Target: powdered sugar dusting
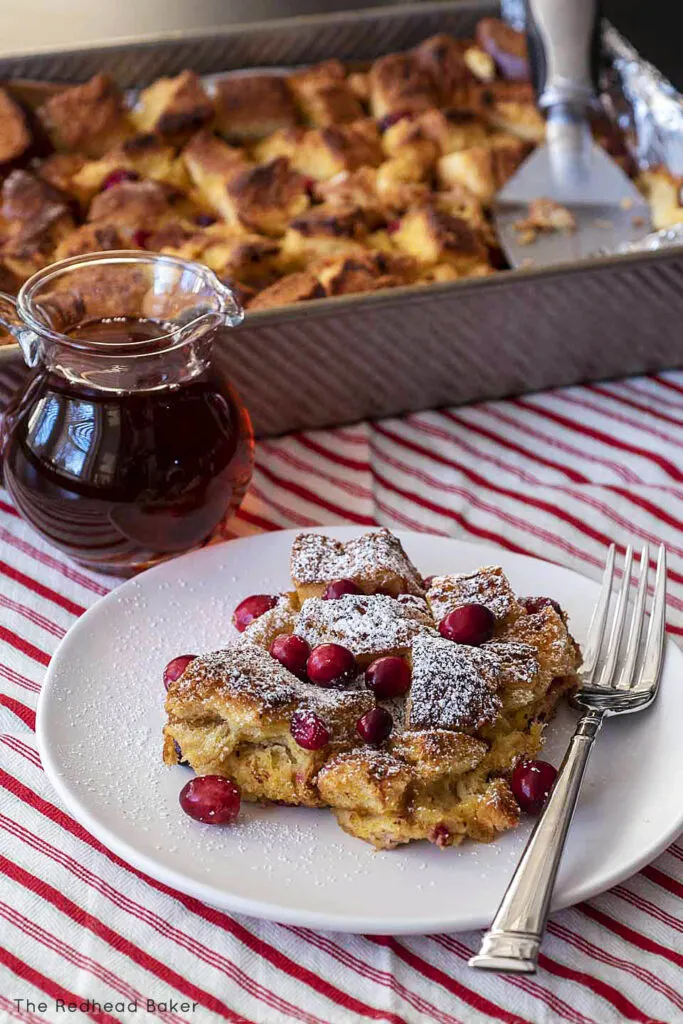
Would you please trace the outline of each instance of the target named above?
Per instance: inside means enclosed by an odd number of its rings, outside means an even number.
[[[413,647],[413,672],[412,685],[408,699],[407,722],[410,729],[447,729],[454,730],[477,729],[494,722],[500,712],[502,704],[496,690],[501,681],[501,667],[494,654],[480,649],[459,645],[435,635],[416,637]]]
[[[532,687],[537,680],[540,670],[540,666],[535,648],[528,644],[515,642],[500,642],[494,641],[482,646],[481,650],[495,655],[500,665],[502,672],[502,686],[507,687]]]
[[[433,630],[431,620],[426,614],[406,606],[387,596],[379,595],[346,595],[336,600],[327,600],[312,598],[305,600],[294,631],[308,641],[311,646],[333,642],[347,647],[355,656],[384,653],[410,647],[415,637],[423,633]]]
[[[375,590],[397,578],[402,581],[403,589],[412,594],[420,595],[425,592],[420,575],[408,558],[399,540],[385,529],[368,533],[344,543],[324,535],[313,533],[299,534],[293,542],[291,560],[291,572],[293,580],[298,584],[310,584],[323,583],[342,578],[348,578]]]
[[[169,689],[169,699],[174,700],[186,698],[193,702],[218,693],[228,704],[232,700],[241,698],[252,702],[259,712],[287,711],[296,708],[306,708],[320,713],[328,722],[335,717],[335,713],[354,709],[360,715],[375,703],[370,694],[358,690],[347,692],[322,688],[299,680],[263,649],[254,645],[240,644],[199,657],[192,662],[179,681]]]
[[[427,598],[433,615],[437,622],[452,610],[465,604],[474,603],[481,604],[488,608],[497,619],[502,620],[514,612],[522,612],[504,571],[499,566],[488,566],[466,574],[452,574],[434,578],[427,594]]]

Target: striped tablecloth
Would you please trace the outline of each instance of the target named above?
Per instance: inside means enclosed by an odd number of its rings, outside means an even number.
[[[224,914],[144,876],[107,851],[64,811],[43,775],[33,732],[37,696],[49,658],[73,620],[112,586],[112,580],[79,570],[37,537],[0,494],[0,826],[0,1021],[140,1021],[348,1024],[359,1022],[569,1022],[579,1024],[683,1021],[683,843],[674,844],[657,861],[606,894],[552,917],[538,975],[532,978],[483,975],[467,970],[466,960],[479,943],[479,933],[406,938],[331,935]],[[235,536],[279,528],[343,522],[415,529],[496,543],[509,550],[542,556],[596,577],[610,540],[621,546],[632,536],[668,543],[670,554],[669,626],[673,635],[683,634],[683,373],[551,393],[262,442],[251,493],[227,532]],[[86,999],[92,1005],[69,1015],[54,1006]],[[138,1010],[99,1009],[91,1003],[129,1004],[138,1001]]]

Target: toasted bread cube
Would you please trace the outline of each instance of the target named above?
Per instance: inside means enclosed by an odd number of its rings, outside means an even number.
[[[362,244],[368,233],[367,221],[362,210],[355,208],[341,209],[322,205],[311,208],[300,216],[292,220],[285,234],[282,245],[282,253],[285,266],[303,267],[313,258],[334,255],[351,255],[364,252]]]
[[[57,260],[96,252],[130,248],[136,248],[132,237],[133,233],[124,226],[121,230],[114,225],[105,223],[89,223],[81,226],[67,235],[57,246],[53,257]]]
[[[493,725],[499,717],[502,709],[502,702],[497,692],[502,682],[502,671],[500,663],[493,653],[477,648],[453,643],[432,630],[415,636],[411,651],[412,683],[407,699],[406,722],[408,729],[425,730],[451,730],[458,732],[473,733],[488,725]]]
[[[250,150],[254,160],[259,163],[266,163],[280,156],[285,156],[295,167],[298,152],[302,142],[308,131],[303,127],[297,126],[292,128],[281,129],[254,144]]]
[[[198,225],[195,218],[194,223],[178,222],[170,221],[153,234],[164,252],[186,259],[206,262],[204,254],[211,251],[218,251],[250,236],[245,230],[219,221],[206,227]]]
[[[209,132],[199,132],[184,149],[181,156],[190,177],[202,198],[210,208],[225,216],[230,207],[227,197],[227,187],[230,180],[250,166],[243,150],[229,145]]]
[[[370,78],[368,72],[353,72],[348,75],[347,81],[350,88],[354,94],[363,105],[368,105],[370,98]]]
[[[61,192],[76,196],[80,193],[73,181],[74,177],[81,170],[86,160],[78,154],[53,153],[40,163],[36,169],[36,175]]]
[[[102,189],[108,179],[119,171],[130,172],[140,178],[146,178],[166,183],[175,188],[185,190],[191,185],[184,166],[176,157],[174,148],[155,134],[134,135],[97,160],[88,161],[73,175],[71,183],[74,191],[83,199],[89,199]]]
[[[450,780],[471,771],[481,763],[487,752],[487,743],[465,733],[448,730],[430,729],[428,730],[406,730],[399,734],[393,745],[393,753],[409,764],[418,777],[425,781]]]
[[[386,752],[366,747],[361,749],[340,754],[329,761],[322,769],[317,780],[318,788],[325,802],[336,808],[349,810],[361,814],[383,815],[387,813],[403,811],[408,797],[408,793],[414,781],[414,772],[406,762]]]
[[[22,280],[47,264],[54,248],[73,230],[74,224],[64,197],[46,182],[23,170],[14,170],[5,180],[2,186],[2,200],[0,215],[7,226],[2,248],[2,261],[15,276]]]
[[[511,623],[525,611],[518,601],[504,571],[498,566],[487,566],[470,573],[452,574],[434,577],[426,595],[429,606],[435,621],[439,622],[450,612],[465,604],[478,603],[489,609],[499,624]]]
[[[341,295],[377,291],[385,288],[403,286],[413,283],[417,277],[417,262],[410,257],[398,254],[388,254],[378,251],[366,253],[362,255],[322,261],[318,264],[312,264],[311,268],[318,277],[328,295]]]
[[[202,261],[219,275],[220,279],[238,280],[244,285],[256,284],[260,289],[274,282],[279,275],[281,247],[276,240],[255,235],[249,235],[243,238],[238,238],[230,242],[218,243],[206,248],[202,255]]]
[[[457,269],[450,264],[445,263],[422,267],[418,282],[426,285],[436,283],[446,283],[460,279],[465,276],[471,276],[459,273]]]
[[[395,53],[380,58],[373,63],[369,73],[370,102],[371,112],[377,120],[393,113],[418,111],[437,106],[439,102],[439,90],[429,71],[416,53]]]
[[[21,108],[9,95],[4,89],[0,88],[0,164],[6,164],[16,160],[28,150],[32,143],[32,139],[26,118]]]
[[[472,74],[480,81],[488,84],[496,79],[496,66],[492,57],[486,52],[478,46],[472,45],[466,49],[463,56],[465,63]]]
[[[289,77],[288,82],[304,119],[310,124],[318,127],[351,122],[364,118],[364,111],[361,103],[346,81],[344,68],[339,61],[331,60],[298,72]]]
[[[50,98],[36,111],[56,149],[60,151],[77,152],[96,160],[133,133],[133,127],[125,113],[122,95],[113,80],[106,74],[98,74],[84,84],[68,88]]]
[[[267,310],[298,302],[321,298],[325,296],[325,291],[316,277],[311,272],[303,271],[286,275],[259,293],[248,305],[249,311]]]
[[[408,211],[401,220],[399,229],[391,236],[395,245],[412,256],[422,264],[451,263],[460,274],[470,274],[476,267],[487,264],[488,258],[487,250],[476,231],[463,219],[443,212],[431,204]]]
[[[376,188],[376,172],[375,168],[364,166],[352,172],[343,171],[331,179],[315,183],[315,196],[329,206],[345,209],[352,207],[363,209],[370,209],[377,208],[379,204]]]
[[[431,194],[429,183],[424,181],[406,181],[401,179],[401,172],[405,175],[405,171],[400,161],[387,161],[382,166],[385,170],[380,174],[378,169],[376,184],[377,192],[383,206],[393,217],[402,214],[412,206],[418,206],[429,201]],[[389,227],[392,231],[397,225],[392,222]]]
[[[187,137],[207,125],[212,119],[214,114],[213,105],[206,94],[198,77],[194,72],[186,70],[176,77],[159,79],[141,93],[138,103],[130,116],[141,133],[157,133],[163,136],[176,139]]]
[[[169,216],[177,216],[170,203],[166,190],[158,183],[151,181],[126,181],[111,187],[97,195],[92,202],[87,216],[90,223],[105,222],[113,224],[120,228],[124,226],[135,229],[146,227],[153,227]]]
[[[528,645],[535,649],[541,672],[545,674],[547,685],[554,678],[574,675],[581,663],[581,653],[563,618],[550,604],[533,614],[521,615],[506,623],[496,638],[506,643],[519,643]]]
[[[350,172],[364,166],[376,167],[382,162],[383,156],[380,137],[375,123],[368,118],[345,125],[337,125],[309,131],[302,137],[292,157],[292,163],[303,173],[319,181],[328,180],[345,171]]]
[[[473,80],[474,76],[464,56],[469,45],[464,41],[445,34],[438,34],[426,40],[415,49],[415,56],[420,65],[436,85],[438,102],[432,105],[448,106],[454,103],[460,89],[464,85]]]
[[[423,583],[419,573],[408,557],[399,539],[384,528],[370,532],[344,543],[318,533],[301,533],[293,540],[290,567],[292,578],[301,602],[309,597],[321,597],[328,583],[338,579],[352,579],[365,594],[373,594],[379,591],[397,596],[404,593],[422,596],[424,592]]]
[[[423,128],[418,117],[414,120],[407,118],[403,118],[386,130],[382,137],[383,149],[388,156],[401,159],[405,164],[409,161],[414,165],[417,176],[407,180],[420,180],[432,166],[440,154],[440,147]]]
[[[681,191],[681,179],[673,176],[666,170],[660,167],[641,172],[637,181],[638,185],[647,197],[652,213],[652,219],[653,227],[658,230],[668,228],[683,222],[683,205]]]
[[[346,594],[334,601],[321,598],[309,598],[303,601],[294,632],[307,641],[312,648],[327,643],[341,644],[353,653],[360,667],[364,667],[377,657],[394,655],[403,656],[407,654],[418,636],[434,632],[433,623],[428,613],[406,605],[389,596],[377,594]]]
[[[228,222],[242,225],[250,230],[271,236],[283,235],[290,221],[304,212],[310,203],[305,177],[291,168],[287,159],[281,156],[267,164],[244,170],[229,180],[225,193],[226,198],[221,211]]]
[[[511,82],[496,82],[483,92],[482,115],[491,127],[533,144],[542,142],[545,137],[545,121],[537,107],[531,83]]]
[[[434,141],[443,155],[470,147],[487,143],[489,134],[483,121],[474,112],[450,110],[444,111],[432,109],[419,114],[416,121],[424,135]]]
[[[528,152],[528,147],[520,140],[507,136],[493,137],[488,145],[471,147],[445,156],[438,161],[437,172],[441,184],[447,188],[463,185],[478,197],[485,205],[491,202],[496,193],[514,173]]]
[[[261,139],[278,130],[294,126],[298,121],[296,106],[284,77],[273,74],[251,74],[227,77],[216,84],[216,121],[219,131],[230,140]]]

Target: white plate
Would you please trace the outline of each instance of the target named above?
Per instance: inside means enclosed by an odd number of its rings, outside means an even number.
[[[251,593],[280,591],[288,586],[288,555],[294,531],[280,531],[207,548],[167,563],[129,581],[98,602],[71,629],[51,663],[39,703],[37,732],[43,764],[55,788],[73,815],[108,847],[143,871],[184,892],[231,911],[317,928],[370,933],[422,933],[480,928],[490,921],[529,833],[529,821],[488,847],[471,843],[444,852],[424,842],[382,854],[340,831],[330,811],[244,805],[237,825],[223,828],[201,825],[185,816],[178,805],[178,791],[190,776],[189,769],[162,765],[163,667],[172,656],[222,647],[234,635],[230,616],[238,600]],[[560,871],[554,904],[558,908],[588,898],[631,874],[663,850],[683,826],[680,723],[683,718],[683,654],[668,643],[660,699],[651,710],[606,723],[592,758]],[[471,570],[483,564],[502,563],[517,593],[555,596],[569,611],[576,636],[583,640],[598,585],[569,570],[488,547],[417,533],[399,533],[409,555],[424,573]],[[546,756],[558,765],[575,716],[567,707],[549,728]],[[356,528],[334,527],[320,530],[345,540],[362,532]]]

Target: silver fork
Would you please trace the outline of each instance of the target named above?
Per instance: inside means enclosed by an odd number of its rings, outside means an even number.
[[[640,711],[652,704],[658,691],[664,649],[666,598],[666,550],[660,545],[647,635],[643,643],[649,566],[649,550],[646,543],[641,552],[638,588],[625,646],[622,640],[628,613],[633,553],[630,545],[626,551],[622,582],[618,593],[609,639],[605,641],[613,585],[615,548],[610,546],[605,566],[601,593],[593,613],[580,676],[581,686],[573,701],[583,712],[569,745],[545,808],[535,827],[489,931],[485,934],[479,953],[468,960],[471,967],[502,972],[535,973],[555,881],[566,838],[593,743],[606,717]]]

